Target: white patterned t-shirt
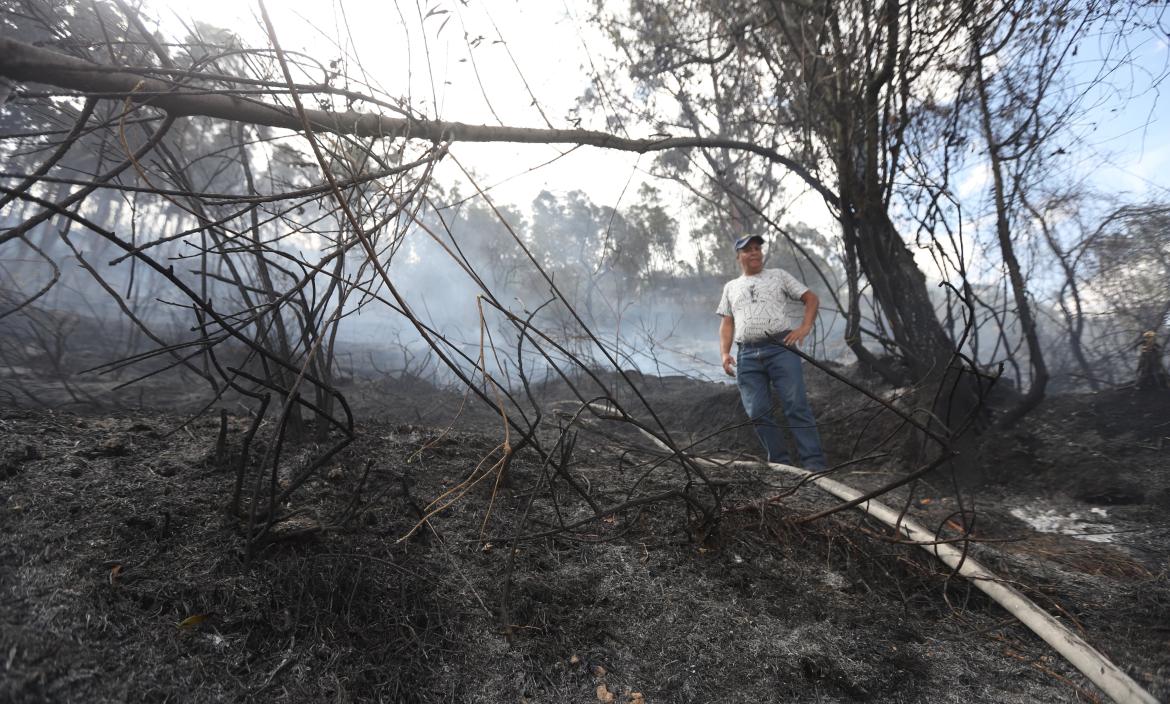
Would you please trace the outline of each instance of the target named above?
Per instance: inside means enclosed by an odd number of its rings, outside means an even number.
[[[810,289],[783,269],[765,269],[754,276],[742,275],[724,285],[721,299],[716,312],[720,315],[732,317],[735,327],[734,340],[738,343],[759,342],[776,333],[798,328],[804,320],[804,305],[799,298]]]

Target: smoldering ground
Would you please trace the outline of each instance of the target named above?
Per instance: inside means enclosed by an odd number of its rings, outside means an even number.
[[[370,400],[355,442],[295,495],[265,545],[246,558],[238,518],[223,514],[249,418],[239,411],[228,416],[226,449],[217,448],[219,419],[124,411],[85,413],[8,408],[0,419],[3,451],[3,564],[5,699],[13,702],[273,698],[352,701],[707,701],[718,699],[853,701],[1079,701],[1102,696],[1047,646],[920,550],[890,542],[883,527],[850,513],[798,527],[792,519],[828,504],[826,497],[807,487],[777,502],[759,503],[792,483],[762,468],[728,471],[720,528],[703,534],[685,503],[667,501],[636,507],[545,537],[536,536],[581,502],[565,478],[531,509],[532,490],[545,480],[540,457],[522,452],[511,465],[509,482],[482,481],[440,513],[431,502],[465,481],[500,446],[500,414],[480,404],[461,410],[463,396],[418,380],[392,379],[353,396]],[[983,456],[988,483],[962,495],[975,520],[973,552],[1163,698],[1170,683],[1164,628],[1170,601],[1163,516],[1170,495],[1164,443],[1165,400],[1122,392],[1053,399]],[[639,387],[683,443],[704,438],[738,408],[734,388],[673,377],[638,376]],[[600,503],[620,502],[642,460],[620,428],[585,425],[575,437],[570,477]],[[890,420],[871,421],[826,377],[813,373],[809,381],[833,461],[848,456],[854,438],[876,438],[890,431]],[[1108,518],[1107,541],[1035,531],[1014,515],[1040,494],[1048,511]],[[909,514],[949,535],[957,506],[948,483],[932,477],[900,496]],[[902,469],[894,457],[840,477],[861,487],[878,484]],[[751,432],[734,428],[705,442],[712,451],[753,452]],[[315,452],[311,443],[292,450],[272,480],[282,483]],[[549,406],[573,401],[562,381],[533,388]],[[647,475],[647,492],[675,485],[671,471]],[[527,511],[530,537],[516,541],[516,523]]]

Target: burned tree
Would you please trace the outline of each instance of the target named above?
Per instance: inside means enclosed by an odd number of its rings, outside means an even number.
[[[805,168],[793,171],[810,191],[821,195],[840,226],[848,321],[846,339],[859,360],[893,382],[940,380],[959,394],[931,409],[946,426],[961,427],[985,367],[1007,362],[1026,391],[1001,417],[1006,423],[1029,411],[1043,398],[1048,376],[1039,330],[1035,285],[1028,285],[1031,247],[1023,245],[1040,229],[1031,206],[1064,179],[1066,145],[1084,139],[1076,123],[1093,88],[1107,85],[1115,68],[1132,60],[1124,38],[1160,23],[1160,10],[1127,3],[962,2],[941,5],[860,0],[820,3],[729,3],[635,1],[627,11],[601,10],[600,24],[625,55],[610,71],[627,73],[650,98],[644,119],[651,124],[690,130],[700,125],[729,125],[745,134],[769,130],[772,147]],[[1095,57],[1091,71],[1073,63],[1079,46],[1097,32],[1122,38]],[[960,181],[985,168],[989,174],[988,203],[972,202]],[[709,199],[735,196],[735,189],[710,176],[701,186]],[[997,264],[987,272],[971,271],[971,257],[985,248]],[[979,241],[978,217],[988,211],[992,225],[988,244]],[[992,275],[1004,282],[1002,294],[977,279]],[[932,295],[927,275],[940,281],[945,295]],[[753,177],[766,182],[768,169],[758,166]],[[746,97],[728,105],[725,95]]]
[[[457,140],[563,141],[634,150],[664,149],[679,144],[655,140],[624,140],[585,131],[477,127],[428,121],[379,98],[306,81],[321,66],[283,51],[270,23],[271,49],[243,49],[228,36],[205,29],[178,50],[152,36],[125,6],[96,2],[80,43],[51,38],[52,49],[0,38],[0,75],[26,84],[15,104],[47,109],[50,125],[71,118],[72,128],[58,132],[42,127],[11,136],[9,142],[44,158],[3,191],[10,201],[26,204],[27,212],[0,233],[0,247],[29,246],[60,218],[110,250],[111,266],[130,266],[164,284],[175,308],[188,311],[192,335],[177,342],[127,306],[109,274],[87,269],[157,347],[114,364],[166,359],[206,379],[214,403],[229,393],[251,400],[252,420],[235,457],[235,482],[229,510],[243,515],[250,547],[285,517],[287,500],[353,440],[353,416],[333,381],[337,322],[364,305],[382,305],[403,318],[466,389],[499,413],[504,440],[454,498],[490,476],[500,483],[516,453],[529,445],[581,495],[591,522],[622,509],[593,500],[567,472],[573,422],[562,428],[550,448],[535,435],[543,414],[515,394],[530,384],[525,360],[539,360],[568,381],[582,404],[577,413],[633,421],[644,414],[682,469],[681,487],[633,501],[679,500],[706,524],[718,520],[718,488],[681,450],[623,371],[617,374],[641,409],[632,413],[574,352],[532,323],[543,306],[517,311],[500,302],[455,242],[447,243],[426,209],[432,168]],[[471,351],[424,321],[389,272],[408,229],[428,236],[478,285],[481,328],[478,349]],[[165,225],[143,238],[123,236],[118,219],[86,208],[105,192],[154,197],[149,206]],[[596,337],[522,238],[504,226],[580,338],[611,368],[621,369],[614,351]],[[113,164],[80,170],[87,178],[60,173],[59,157],[94,137],[105,140]],[[319,449],[291,461],[288,444],[302,435],[301,413],[314,418]],[[54,113],[52,100],[80,96],[95,99],[73,115]],[[43,294],[13,290],[1,315],[11,315]],[[515,359],[509,359],[491,332],[497,322],[512,330]],[[360,103],[399,113],[398,117],[333,109]],[[568,373],[591,375],[594,391],[578,390]],[[51,36],[62,19],[44,15],[37,19]],[[313,260],[290,242],[306,240],[319,255]],[[304,139],[311,154],[286,144]],[[216,457],[227,458],[221,431]],[[623,233],[612,244],[633,245]],[[57,187],[57,195],[42,193],[46,185]],[[134,51],[119,55],[123,42]],[[594,403],[609,400],[603,412]]]

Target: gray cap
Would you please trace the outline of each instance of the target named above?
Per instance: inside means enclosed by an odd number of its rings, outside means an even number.
[[[758,241],[761,245],[765,243],[765,239],[761,235],[745,234],[736,240],[734,244],[734,248],[737,252],[741,250],[753,241]]]

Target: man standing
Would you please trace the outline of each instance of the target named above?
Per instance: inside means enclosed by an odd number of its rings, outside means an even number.
[[[764,269],[763,238],[757,235],[746,235],[735,241],[736,258],[743,274],[725,285],[717,312],[721,316],[720,345],[723,369],[730,376],[735,376],[745,410],[753,424],[770,462],[789,464],[787,443],[774,419],[770,388],[776,386],[804,468],[813,471],[825,469],[826,463],[814,417],[806,395],[801,358],[789,348],[799,345],[811,331],[819,305],[819,298],[797,279],[783,269]],[[737,356],[733,357],[730,350],[733,341],[738,344]]]

